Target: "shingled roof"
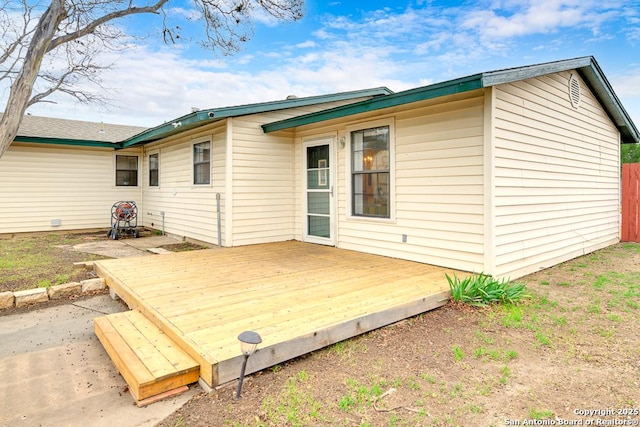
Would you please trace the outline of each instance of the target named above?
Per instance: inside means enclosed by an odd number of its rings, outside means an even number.
[[[143,127],[74,120],[25,115],[21,124],[15,141],[24,142],[41,142],[53,140],[59,140],[61,144],[65,141],[70,143],[74,142],[85,145],[108,145],[115,144],[134,136],[148,129]]]

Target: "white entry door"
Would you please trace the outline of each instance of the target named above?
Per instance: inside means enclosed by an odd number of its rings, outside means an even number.
[[[304,147],[305,189],[305,201],[305,241],[330,245],[334,245],[334,193],[333,160],[333,138],[305,142]]]

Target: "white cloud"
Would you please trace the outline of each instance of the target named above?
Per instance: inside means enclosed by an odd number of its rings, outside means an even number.
[[[202,109],[284,99],[287,95],[308,96],[381,86],[388,86],[395,90],[406,88],[407,84],[392,77],[396,66],[373,52],[358,52],[345,45],[339,50],[309,54],[304,62],[297,59],[282,63],[280,67],[254,72],[235,72],[227,71],[216,63],[216,67],[209,67],[210,63],[191,60],[186,61],[179,56],[179,50],[166,49],[158,52],[151,51],[144,47],[139,47],[118,59],[115,69],[104,74],[103,78],[114,104],[110,111],[96,111],[96,107],[71,103],[58,96],[59,105],[38,104],[29,110],[32,114],[56,117],[73,117],[86,120],[102,120],[103,115],[107,122],[154,126],[188,113],[193,105]]]
[[[252,51],[250,42],[239,55],[216,60],[184,59],[191,52],[183,47],[164,47],[158,50],[148,47],[135,47],[117,59],[114,70],[105,73],[104,80],[116,105],[110,112],[96,111],[95,107],[73,104],[61,98],[58,106],[41,105],[31,110],[33,114],[80,118],[116,122],[153,126],[188,113],[191,107],[209,108],[282,99],[291,94],[304,96],[382,86],[397,91],[487,70],[557,59],[558,52],[566,53],[566,31],[581,31],[583,45],[585,30],[593,44],[601,43],[610,34],[604,30],[609,24],[618,0],[581,0],[488,0],[472,6],[443,7],[430,0],[413,3],[426,5],[398,11],[387,8],[346,16],[323,15],[322,24],[301,35],[295,34],[276,41],[258,40],[260,49]],[[640,67],[615,79],[615,89],[639,124]],[[624,19],[628,22],[639,18],[635,12],[628,12]],[[564,57],[571,57],[593,53],[580,51]],[[632,28],[626,27],[618,31],[632,33]],[[524,48],[521,42],[525,37],[529,44]]]
[[[573,27],[586,28],[594,34],[599,34],[601,25],[606,21],[614,16],[614,12],[608,5],[592,0],[534,0],[523,2],[506,2],[487,10],[478,9],[469,11],[462,16],[461,25],[463,29],[476,31],[482,38],[491,39],[517,37],[532,34],[543,34],[557,31],[563,28]]]
[[[300,49],[316,47],[316,42],[312,40],[307,40],[307,41],[300,43],[296,44],[295,47]]]
[[[638,128],[640,129],[640,64],[636,63],[620,73],[617,73],[610,77],[611,83],[616,93],[621,100],[625,108]]]
[[[167,15],[178,17],[183,19],[192,20],[196,20],[201,19],[202,13],[196,9],[192,8],[191,9],[187,9],[180,7],[172,7],[166,9]]]

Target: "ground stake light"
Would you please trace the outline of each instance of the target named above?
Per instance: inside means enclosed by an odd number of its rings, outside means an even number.
[[[259,334],[253,331],[244,331],[237,337],[240,342],[241,350],[244,357],[242,365],[238,384],[235,397],[236,400],[241,397],[241,391],[247,363],[249,356],[253,354],[256,350],[257,346],[262,342],[262,340]]]

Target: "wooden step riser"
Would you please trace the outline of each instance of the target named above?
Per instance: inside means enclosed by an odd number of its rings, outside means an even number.
[[[118,370],[127,383],[130,391],[136,401],[140,401],[181,387],[196,382],[199,377],[199,365],[189,357],[139,313],[133,312],[126,312],[94,319],[94,331]]]

